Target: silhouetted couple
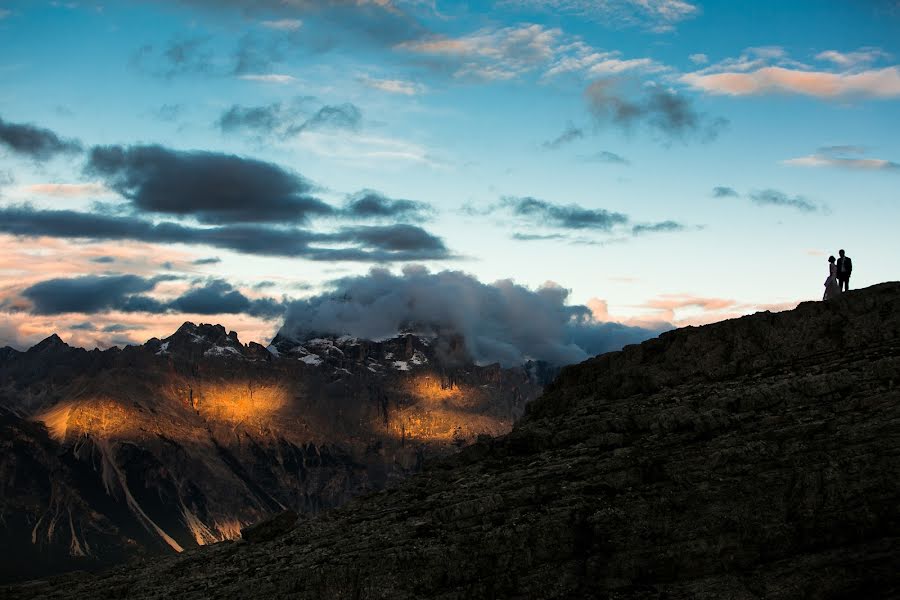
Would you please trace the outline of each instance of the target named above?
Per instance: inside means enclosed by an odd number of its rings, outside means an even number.
[[[834,256],[830,256],[828,260],[830,264],[829,269],[829,275],[825,282],[825,291],[823,301],[840,295],[844,291],[849,291],[849,282],[852,270],[852,262],[850,258],[845,255],[845,251],[842,248],[839,252],[839,258],[836,260]]]

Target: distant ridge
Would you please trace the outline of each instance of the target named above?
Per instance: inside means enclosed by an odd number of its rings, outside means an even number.
[[[189,598],[254,596],[269,598],[463,598],[486,597],[557,598],[891,598],[900,595],[900,323],[900,283],[887,283],[777,314],[763,313],[698,328],[688,328],[567,368],[508,436],[481,440],[458,455],[436,462],[392,491],[370,495],[300,524],[273,541],[227,543],[119,569],[100,577],[80,575],[4,589],[4,598],[85,598],[112,591],[127,598]]]

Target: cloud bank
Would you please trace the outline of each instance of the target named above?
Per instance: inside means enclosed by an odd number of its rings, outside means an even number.
[[[75,140],[61,138],[51,130],[28,124],[13,123],[0,118],[0,147],[4,147],[16,154],[40,161],[47,160],[61,154],[76,153],[81,150],[80,144]]]
[[[430,272],[423,267],[408,267],[398,276],[384,269],[373,269],[366,275],[336,280],[333,291],[290,304],[280,335],[301,341],[317,335],[348,335],[368,339],[384,339],[405,331],[435,334],[457,334],[462,336],[468,354],[479,364],[499,363],[504,366],[520,365],[530,358],[561,365],[577,362],[596,354],[621,348],[625,344],[638,342],[659,334],[658,330],[626,326],[618,323],[597,321],[587,306],[566,304],[570,291],[551,283],[533,291],[508,279],[486,284],[467,274],[457,271]]]

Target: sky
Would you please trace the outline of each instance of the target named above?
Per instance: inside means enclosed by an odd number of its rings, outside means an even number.
[[[637,339],[670,327],[705,323],[763,310],[783,310],[822,296],[828,257],[844,247],[854,263],[853,288],[896,279],[900,214],[900,1],[523,0],[465,3],[416,0],[164,0],[80,2],[0,2],[0,344],[23,349],[54,332],[73,345],[104,348],[169,335],[184,321],[219,323],[265,345],[288,316],[311,331],[351,321],[361,329],[358,305],[350,321],[339,313],[311,321],[336,299],[379,290],[370,304],[392,316],[387,325],[439,317],[408,306],[424,300],[418,289],[446,289],[446,295],[429,296],[436,314],[451,315],[456,304],[478,314],[506,311],[500,320],[466,321],[467,326],[506,331],[491,340],[520,340],[512,331],[552,313],[550,335],[573,344],[572,321],[607,341],[580,345],[586,352],[623,342],[609,327],[620,324]]]

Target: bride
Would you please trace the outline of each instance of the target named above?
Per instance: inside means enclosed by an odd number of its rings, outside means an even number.
[[[834,256],[830,256],[828,260],[830,264],[829,269],[829,275],[824,283],[825,289],[823,300],[827,300],[839,296],[841,292],[841,285],[837,278],[837,269]]]

